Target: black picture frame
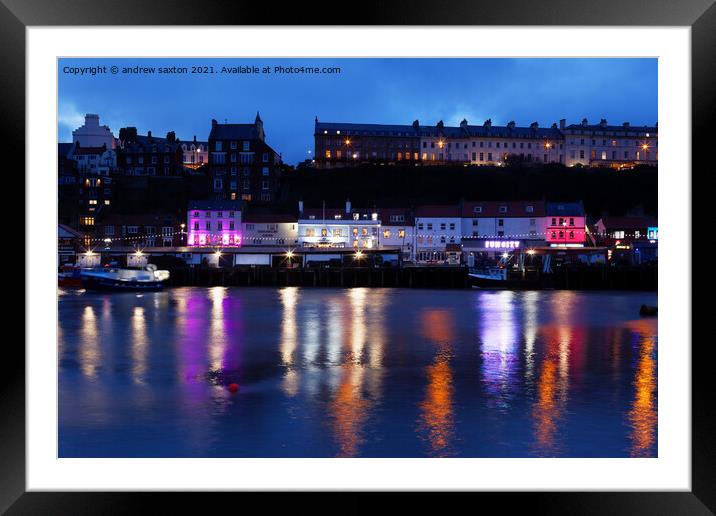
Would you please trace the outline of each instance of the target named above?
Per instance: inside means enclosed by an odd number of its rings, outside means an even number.
[[[456,0],[438,3],[416,0],[387,3],[370,0],[358,4],[349,18],[354,25],[531,25],[690,26],[692,38],[692,127],[693,171],[710,172],[708,160],[713,135],[711,115],[716,114],[716,5],[713,0],[653,0],[647,3],[639,0],[570,0],[491,2]],[[2,60],[0,108],[7,131],[6,142],[14,155],[12,169],[20,183],[18,191],[24,191],[23,175],[18,172],[25,168],[25,30],[28,25],[282,25],[289,24],[324,25],[345,24],[346,16],[338,16],[342,7],[334,2],[316,3],[273,4],[260,2],[207,0],[199,3],[189,1],[95,0],[0,0],[0,53]],[[551,514],[709,514],[716,512],[716,455],[713,392],[707,340],[692,346],[692,492],[531,493],[483,494],[490,498],[498,498],[502,511],[522,507]],[[9,514],[129,512],[145,510],[150,494],[98,493],[26,493],[25,485],[25,349],[5,340],[5,372],[0,377],[0,397],[3,406],[0,418],[0,510]],[[204,502],[188,499],[186,494],[159,494],[164,512],[172,511],[172,505],[188,511],[194,506],[206,510]],[[373,495],[352,495],[342,509],[370,510]],[[713,175],[707,175],[709,185],[697,174],[692,174],[692,191],[697,178],[702,187],[713,186]],[[252,495],[276,509],[277,498],[270,495]],[[700,219],[692,210],[692,235],[700,234]],[[212,505],[226,496],[206,492],[201,498],[212,496]],[[424,504],[422,495],[413,495],[413,503]],[[686,171],[679,171],[689,181]]]

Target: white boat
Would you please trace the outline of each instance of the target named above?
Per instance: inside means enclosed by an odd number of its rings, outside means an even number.
[[[120,291],[142,291],[159,290],[163,288],[164,284],[169,278],[170,273],[166,270],[158,270],[154,264],[149,264],[143,267],[83,269],[80,274],[83,287],[89,290]]]

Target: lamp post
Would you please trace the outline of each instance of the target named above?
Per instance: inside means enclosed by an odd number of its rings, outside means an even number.
[[[187,226],[183,223],[181,223],[180,226],[181,230],[180,231],[180,243],[186,243],[184,242],[185,238],[185,226]]]
[[[567,245],[567,239],[566,228],[567,224],[566,220],[562,223],[563,228],[564,244],[565,249]]]

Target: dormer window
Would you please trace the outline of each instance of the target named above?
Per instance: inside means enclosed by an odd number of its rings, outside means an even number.
[[[473,208],[473,212],[476,213],[482,213],[483,209],[482,206],[476,206]]]
[[[499,212],[502,213],[507,213],[507,206],[500,206],[499,208]]]
[[[526,212],[531,213],[535,212],[534,211],[534,207],[535,206],[530,205],[526,206]]]

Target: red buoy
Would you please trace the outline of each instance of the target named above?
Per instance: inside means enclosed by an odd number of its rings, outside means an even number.
[[[230,383],[232,384],[229,384],[228,389],[231,393],[235,393],[238,392],[239,388],[238,384],[234,383]]]

